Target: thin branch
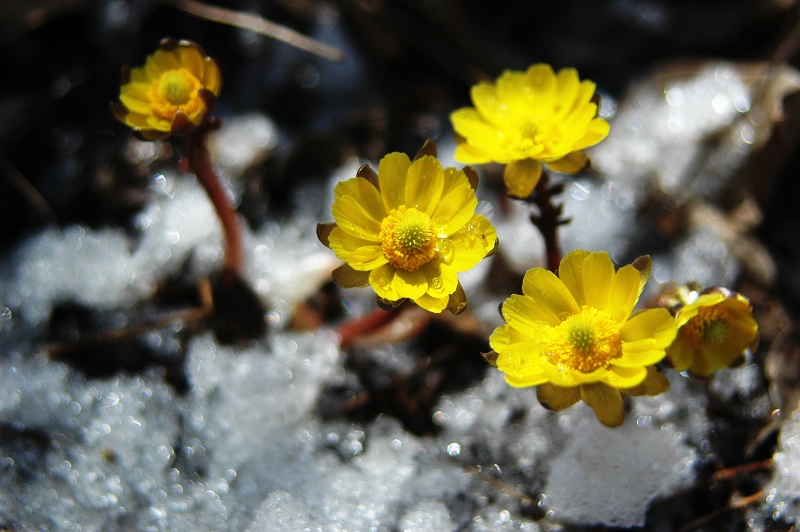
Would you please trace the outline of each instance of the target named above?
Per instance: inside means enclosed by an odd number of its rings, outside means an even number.
[[[93,346],[132,338],[153,330],[163,328],[177,322],[196,323],[208,317],[213,311],[213,301],[210,281],[206,277],[198,281],[198,292],[201,303],[199,307],[176,311],[155,318],[129,327],[113,330],[94,336],[78,340],[77,342],[61,342],[48,345],[43,350],[47,357],[57,357],[67,351],[81,347]]]
[[[731,479],[743,474],[768,470],[772,467],[772,458],[760,461],[747,463],[719,470],[714,473],[712,477],[712,481],[718,481]]]
[[[7,176],[9,182],[38,212],[45,218],[52,222],[56,221],[56,214],[45,199],[23,174],[14,166],[4,153],[0,151],[0,166],[7,171],[2,173]]]
[[[340,61],[344,59],[344,53],[337,48],[320,42],[299,33],[287,27],[275,23],[256,15],[209,5],[193,0],[171,0],[172,4],[179,9],[191,15],[211,21],[244,29],[273,38],[307,52],[332,61]]]
[[[454,460],[463,470],[515,498],[523,504],[527,504],[531,507],[536,507],[538,504],[537,500],[533,498],[507,483],[487,473],[481,469],[471,465],[463,464],[454,459]]]

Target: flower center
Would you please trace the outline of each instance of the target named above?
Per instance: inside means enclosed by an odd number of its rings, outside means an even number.
[[[203,87],[200,82],[188,69],[180,68],[164,72],[152,88],[150,94],[153,111],[156,116],[169,120],[174,119],[176,112],[181,110],[188,114],[194,113],[199,107],[202,102],[197,93]]]
[[[525,118],[520,125],[520,138],[518,147],[528,156],[533,157],[544,154],[549,155],[560,141],[561,135],[558,124],[553,121],[541,116]]]
[[[382,251],[391,265],[399,269],[410,271],[414,271],[431,260],[436,253],[437,238],[433,230],[432,223],[428,215],[414,208],[401,206],[396,209],[392,209],[387,217],[382,221],[380,235]]]
[[[189,101],[191,94],[191,81],[186,75],[186,71],[176,70],[172,70],[164,73],[159,81],[159,91],[165,100],[174,105],[182,105]]]
[[[696,346],[701,347],[705,347],[711,345],[717,345],[723,342],[728,336],[730,321],[730,316],[725,309],[717,305],[718,306],[701,307],[698,311],[697,315],[690,319],[686,324],[681,327],[680,332],[687,340]]]
[[[607,367],[611,360],[621,357],[622,347],[619,327],[608,312],[591,307],[583,306],[579,313],[572,315],[557,326],[544,328],[543,354],[549,361],[560,369],[573,370],[589,373],[601,367]]]

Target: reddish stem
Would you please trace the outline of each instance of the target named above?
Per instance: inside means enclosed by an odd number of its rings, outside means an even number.
[[[549,174],[544,170],[533,194],[526,200],[538,207],[538,214],[531,214],[531,221],[538,228],[544,239],[546,252],[546,265],[547,269],[554,272],[558,269],[562,257],[560,249],[558,234],[558,227],[569,222],[569,219],[562,219],[563,205],[554,203],[553,200],[555,195],[564,191],[564,184],[549,185]]]
[[[226,251],[223,271],[230,271],[242,277],[244,255],[241,229],[236,212],[227,195],[218,176],[212,167],[205,141],[209,130],[216,127],[216,123],[198,128],[187,137],[185,160],[206,191],[221,221],[226,241]]]
[[[398,315],[400,307],[388,311],[381,309],[377,309],[372,312],[349,321],[345,323],[339,328],[338,332],[341,338],[340,345],[342,349],[346,349],[352,346],[359,337],[373,332],[388,323]]]

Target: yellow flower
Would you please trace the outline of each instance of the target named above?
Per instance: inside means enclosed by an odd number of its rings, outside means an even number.
[[[675,317],[679,332],[672,345],[667,349],[668,359],[675,368],[680,371],[686,370],[695,375],[708,376],[716,370],[734,365],[741,360],[744,351],[756,342],[758,334],[758,324],[752,316],[752,310],[748,300],[740,294],[718,288],[708,290],[697,297],[697,299],[681,308]]]
[[[332,210],[335,223],[318,225],[318,236],[345,264],[333,271],[334,280],[342,287],[372,286],[383,306],[395,306],[407,298],[433,313],[446,309],[456,314],[466,308],[466,297],[458,279],[457,272],[469,270],[494,250],[497,241],[495,229],[485,217],[475,214],[477,175],[473,169],[443,168],[436,157],[436,146],[428,141],[412,162],[404,153],[390,153],[380,161],[377,174],[367,165],[359,170],[357,177],[339,183],[335,189]]]
[[[510,195],[523,198],[531,194],[539,181],[543,163],[554,171],[573,174],[585,168],[590,163],[582,150],[598,143],[609,134],[609,124],[597,116],[597,105],[592,101],[596,85],[588,80],[580,81],[576,69],[562,69],[556,75],[548,64],[535,64],[525,72],[506,71],[493,83],[482,82],[471,89],[471,97],[474,107],[461,108],[451,114],[451,121],[459,143],[454,156],[458,161],[468,164],[495,162],[505,164],[504,180]]]
[[[184,135],[201,124],[205,116],[215,103],[220,91],[222,78],[218,66],[212,58],[208,57],[199,45],[188,41],[177,41],[173,39],[164,39],[155,53],[148,57],[144,66],[131,69],[123,68],[123,82],[120,93],[120,103],[112,103],[113,110],[118,119],[133,129],[141,137],[148,140],[164,139],[173,134]]]
[[[529,270],[524,277],[521,295],[513,295],[502,305],[502,314],[507,323],[497,328],[489,338],[493,352],[486,358],[503,372],[509,384],[516,387],[537,386],[537,398],[547,408],[560,410],[582,400],[592,407],[599,420],[610,427],[622,424],[624,409],[621,395],[655,395],[669,389],[668,381],[652,366],[664,358],[666,349],[675,337],[677,328],[670,313],[662,308],[632,312],[649,276],[651,264],[649,257],[642,257],[616,271],[608,253],[577,250],[566,255],[560,263],[558,276],[542,267]]]

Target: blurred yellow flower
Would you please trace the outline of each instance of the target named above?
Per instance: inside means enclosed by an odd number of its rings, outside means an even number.
[[[650,273],[650,257],[642,257],[616,271],[608,253],[577,250],[566,255],[560,263],[558,275],[542,268],[529,269],[523,280],[522,295],[513,295],[502,305],[502,314],[507,323],[497,328],[490,337],[490,344],[494,352],[486,358],[503,372],[508,383],[516,387],[537,386],[537,398],[547,408],[560,410],[582,400],[592,407],[599,420],[610,427],[622,424],[624,411],[621,393],[629,395],[655,395],[669,389],[668,381],[652,366],[664,358],[666,349],[675,337],[677,328],[671,314],[664,308],[633,311]]]
[[[118,119],[133,129],[141,137],[148,140],[163,139],[173,134],[184,135],[201,124],[208,111],[215,103],[220,91],[222,78],[218,66],[212,58],[208,57],[199,45],[188,41],[177,41],[173,39],[164,39],[155,53],[148,57],[144,66],[130,69],[123,69],[123,82],[120,93],[120,103],[113,103],[112,107]]]
[[[746,349],[756,342],[758,334],[758,324],[752,316],[752,310],[748,300],[743,296],[737,293],[717,288],[701,294],[693,301],[679,309],[675,318],[679,331],[675,340],[667,350],[668,359],[675,368],[680,371],[686,370],[695,375],[708,376],[716,370],[731,366],[743,360],[743,354]]]
[[[435,144],[428,142],[412,162],[404,153],[390,153],[380,161],[377,175],[367,166],[361,167],[357,177],[339,183],[335,188],[332,212],[336,223],[318,225],[318,237],[346,263],[333,272],[334,280],[342,287],[372,286],[383,306],[395,306],[407,298],[431,312],[442,312],[445,308],[457,314],[467,306],[466,298],[456,273],[469,270],[494,250],[497,242],[495,229],[483,215],[474,214],[477,203],[475,191],[477,176],[472,169],[443,168],[436,157]]]
[[[556,172],[577,173],[588,165],[588,159],[582,150],[598,143],[609,134],[609,123],[597,116],[597,105],[592,101],[596,85],[588,80],[580,81],[576,69],[562,69],[556,75],[550,65],[537,63],[524,72],[506,71],[493,83],[482,82],[471,88],[471,97],[474,107],[461,108],[451,114],[451,121],[459,143],[454,156],[458,161],[468,164],[495,162],[505,164],[504,180],[510,195],[521,198],[529,197],[539,181],[543,163]]]

